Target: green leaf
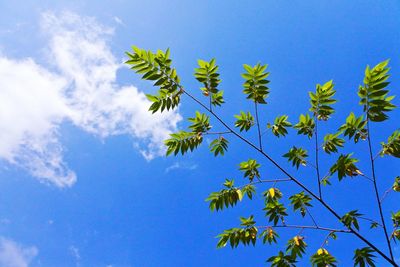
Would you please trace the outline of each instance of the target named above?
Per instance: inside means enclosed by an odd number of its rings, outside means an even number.
[[[255,222],[253,216],[251,216],[247,218],[242,217],[240,218],[241,222],[241,228],[232,228],[224,231],[222,234],[218,235],[219,239],[217,246],[217,248],[225,247],[229,241],[231,247],[236,248],[241,242],[245,246],[252,244],[253,246],[256,244],[258,228],[254,226]]]
[[[341,219],[341,220],[345,226],[349,227],[353,226],[358,230],[359,230],[359,226],[357,218],[363,215],[360,213],[358,213],[358,210],[352,210],[344,215]]]
[[[269,75],[269,72],[265,72],[267,65],[262,65],[259,63],[252,67],[248,65],[244,64],[243,66],[246,71],[242,76],[245,80],[243,85],[244,89],[243,92],[247,95],[247,99],[253,100],[256,103],[262,104],[266,104],[265,100],[269,93],[269,89],[267,85],[270,81],[266,79]]]
[[[223,95],[223,91],[219,91],[217,88],[221,81],[219,77],[218,68],[219,68],[216,64],[215,59],[211,59],[209,62],[202,60],[198,60],[199,68],[196,68],[194,75],[196,79],[204,85],[201,89],[204,95],[211,98],[211,104],[214,106],[221,106],[224,102]]]
[[[269,243],[267,244],[277,243],[277,239],[279,236],[275,230],[271,227],[267,227],[260,235],[260,238],[263,238],[263,243]]]
[[[375,251],[369,247],[363,247],[365,248],[357,249],[355,250],[353,259],[354,261],[354,266],[367,267],[365,266],[375,267],[374,259],[372,258],[377,257],[371,253],[374,253]]]
[[[250,182],[252,182],[255,177],[259,179],[260,177],[259,169],[261,166],[257,161],[253,159],[249,159],[249,160],[242,162],[239,165],[239,171],[240,169],[243,173],[244,171],[244,176],[245,178],[248,177]]]
[[[365,140],[367,137],[368,132],[367,131],[366,127],[367,121],[361,116],[357,118],[352,111],[348,117],[347,116],[346,123],[342,125],[339,129],[339,130],[344,136],[348,136],[349,139],[352,139],[354,136],[354,142],[357,143],[361,137],[361,140]]]
[[[210,143],[210,149],[212,153],[213,151],[215,156],[221,155],[224,155],[225,153],[226,150],[227,152],[228,144],[229,142],[222,136],[214,140]]]
[[[329,253],[326,249],[322,248],[319,248],[316,253],[312,255],[310,261],[311,259],[312,266],[323,267],[336,267],[337,260],[331,255]]]
[[[386,155],[394,156],[395,157],[400,158],[400,130],[396,130],[391,136],[389,136],[387,143],[381,142],[382,148],[381,152],[381,156]]]
[[[292,125],[288,120],[287,121],[288,117],[287,115],[277,116],[276,118],[273,125],[269,124],[268,123],[267,128],[271,128],[272,131],[274,135],[278,137],[283,136],[284,136],[288,133],[287,128],[287,127],[291,127]]]
[[[242,200],[245,193],[251,200],[251,194],[255,192],[254,188],[248,187],[245,189],[241,189],[234,186],[234,181],[227,179],[224,184],[225,188],[217,192],[211,193],[206,200],[206,201],[210,202],[209,207],[211,211],[217,211],[222,210],[225,208],[232,207]]]
[[[329,134],[325,135],[324,139],[323,148],[324,151],[329,154],[332,152],[338,152],[338,147],[343,147],[344,141],[343,139],[338,137],[340,133],[335,133],[337,134]]]
[[[305,194],[305,192],[302,192],[295,194],[288,198],[290,200],[294,210],[295,211],[299,210],[303,218],[305,216],[307,211],[307,207],[312,207],[312,205],[310,203],[312,199],[309,195]]]
[[[246,112],[241,111],[239,115],[234,115],[234,116],[237,120],[235,123],[235,127],[239,127],[239,129],[242,133],[243,130],[248,131],[254,124],[254,117],[249,113],[251,112],[244,113]]]
[[[302,258],[305,253],[305,252],[307,245],[304,241],[304,237],[297,235],[288,241],[286,251],[286,253],[292,257],[292,258],[297,259],[298,257]]]
[[[179,83],[180,81],[175,69],[171,68],[171,59],[169,59],[169,49],[164,52],[160,50],[155,53],[136,47],[132,47],[133,53],[126,52],[129,59],[124,63],[130,65],[132,70],[139,74],[142,74],[142,79],[146,80],[153,81],[155,86],[159,88],[157,95],[147,95],[147,97],[152,103],[149,109],[153,113],[160,111],[161,113],[165,110],[175,109],[180,102],[180,97],[183,92],[183,90]]]
[[[298,134],[302,134],[308,136],[308,138],[312,138],[312,137],[314,133],[315,123],[313,118],[308,114],[305,115],[301,114],[299,118],[299,122],[297,124],[293,126],[296,129],[298,129]]]
[[[283,204],[278,202],[279,201],[269,201],[268,203],[267,201],[265,208],[262,210],[266,211],[266,217],[270,218],[269,219],[269,222],[273,222],[274,226],[280,221],[284,224],[284,217],[288,215],[286,211],[286,209]]]
[[[196,148],[202,143],[203,139],[201,134],[191,132],[179,131],[180,132],[170,134],[170,138],[164,141],[164,142],[167,147],[167,156],[173,153],[176,155],[179,153],[184,154],[188,152],[188,151],[192,151]]]
[[[266,204],[270,202],[275,202],[282,198],[283,194],[282,193],[279,189],[275,187],[272,187],[267,190],[263,192],[263,195],[265,199],[265,202]]]
[[[189,127],[194,133],[203,133],[208,131],[211,127],[209,121],[210,118],[206,114],[196,111],[195,117],[191,118],[188,119],[188,121],[192,123]]]
[[[330,169],[330,174],[332,175],[337,172],[339,181],[341,181],[344,177],[348,176],[353,177],[353,176],[362,175],[362,172],[358,169],[354,163],[358,162],[358,160],[354,158],[351,157],[352,153],[351,154],[347,154],[345,155],[341,154],[336,162]]]
[[[291,255],[285,255],[281,250],[278,254],[278,255],[270,257],[270,258],[266,261],[271,263],[271,267],[296,267],[296,259],[290,256]]]
[[[292,165],[297,167],[296,168],[298,169],[300,165],[306,166],[306,158],[308,157],[307,150],[293,146],[289,151],[289,152],[283,155],[283,157],[287,157],[289,162],[292,162]]]
[[[334,109],[330,106],[337,102],[333,97],[336,92],[333,88],[334,88],[333,80],[327,82],[323,85],[317,84],[315,93],[309,92],[311,106],[310,110],[318,120],[326,120],[334,113]]]
[[[392,216],[391,217],[393,224],[394,227],[399,227],[400,225],[400,211],[395,212],[397,213],[392,212]]]
[[[397,230],[394,230],[391,238],[393,238],[395,243],[398,243],[395,241],[400,241],[400,229],[395,229]]]
[[[364,84],[359,87],[358,95],[361,98],[360,103],[363,107],[368,119],[374,122],[380,122],[388,119],[387,112],[392,111],[396,106],[390,102],[393,100],[394,96],[388,96],[389,91],[385,88],[390,84],[387,81],[390,75],[388,74],[389,70],[388,64],[390,60],[386,60],[376,65],[375,67],[371,68],[367,65],[365,72]]]
[[[395,179],[395,180],[392,186],[393,191],[398,192],[400,192],[400,176],[397,176]]]

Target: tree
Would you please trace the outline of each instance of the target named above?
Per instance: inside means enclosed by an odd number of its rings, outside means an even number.
[[[296,266],[296,262],[307,253],[307,244],[302,232],[306,230],[322,231],[327,233],[322,245],[314,252],[309,252],[312,266],[336,266],[337,260],[325,247],[329,239],[336,239],[338,235],[349,235],[359,239],[364,246],[354,250],[354,266],[375,266],[374,258],[379,256],[395,267],[399,265],[394,260],[392,244],[400,239],[400,211],[392,212],[391,217],[392,224],[388,222],[382,207],[383,201],[389,192],[400,192],[400,177],[394,178],[394,184],[382,196],[378,188],[378,180],[376,175],[375,162],[378,158],[387,156],[400,157],[400,131],[396,129],[386,142],[382,142],[380,151],[375,155],[372,150],[371,124],[388,120],[388,113],[395,108],[388,90],[389,68],[387,59],[373,67],[366,66],[364,82],[358,88],[359,103],[362,107],[362,113],[357,116],[351,111],[344,123],[333,133],[327,133],[321,143],[320,138],[319,125],[330,120],[335,111],[333,106],[336,102],[334,84],[332,80],[322,84],[317,84],[315,92],[309,92],[310,102],[310,111],[300,115],[299,120],[296,124],[290,123],[287,115],[278,116],[274,121],[266,125],[266,129],[279,139],[289,134],[289,128],[293,129],[300,135],[313,141],[311,147],[313,154],[304,147],[308,144],[292,146],[284,156],[292,165],[300,176],[303,168],[310,166],[314,169],[316,191],[290,172],[267,153],[263,145],[263,131],[259,121],[259,109],[266,104],[270,92],[267,65],[257,64],[253,66],[244,64],[243,91],[248,101],[254,104],[253,114],[248,111],[241,111],[235,116],[236,122],[230,126],[215,110],[224,104],[223,91],[219,90],[220,77],[215,59],[209,61],[199,60],[194,76],[202,85],[201,90],[207,104],[181,85],[177,71],[173,68],[169,50],[153,53],[133,46],[133,51],[127,53],[129,58],[127,62],[135,72],[142,75],[142,79],[152,81],[158,89],[158,94],[146,96],[152,103],[149,109],[152,113],[174,109],[179,105],[182,96],[186,96],[200,106],[207,113],[196,112],[192,118],[188,118],[189,130],[173,133],[165,143],[168,155],[185,154],[198,148],[203,142],[205,136],[216,136],[209,146],[212,153],[216,156],[222,156],[227,152],[229,143],[227,136],[234,137],[251,148],[281,171],[285,178],[279,179],[264,179],[261,174],[261,164],[255,159],[249,159],[240,163],[239,168],[247,182],[237,187],[233,180],[226,179],[221,190],[211,193],[207,199],[211,211],[219,211],[236,205],[246,198],[252,200],[256,192],[256,185],[267,186],[262,194],[267,225],[257,225],[254,215],[240,218],[240,226],[223,231],[219,236],[217,247],[225,247],[228,243],[233,249],[240,245],[255,245],[258,239],[267,244],[277,243],[279,236],[278,231],[282,228],[300,230],[297,234],[287,241],[286,249],[267,259],[271,266]],[[337,211],[326,201],[325,192],[332,192],[332,180],[336,176],[338,182],[346,182],[350,178],[359,177],[364,179],[374,196],[379,215],[377,219],[365,217],[360,210]],[[333,163],[327,170],[327,175],[321,175],[320,157],[322,152],[331,157],[345,147],[345,138],[357,145],[364,142],[368,149],[370,169],[361,171],[357,165],[359,160],[353,153],[342,153],[338,156],[334,156]],[[312,212],[315,205],[319,205],[325,209],[340,227],[333,227],[321,224]],[[370,228],[381,232],[386,242],[386,247],[377,246],[374,241],[367,238],[365,229],[361,228],[366,222],[370,223]],[[278,185],[282,183],[292,183],[301,191],[286,198]],[[292,224],[288,221],[295,216],[303,220],[310,217],[312,224]],[[244,134],[254,128],[257,133],[257,144],[250,141]],[[211,122],[212,118],[223,129],[218,132],[211,132]],[[308,159],[314,157],[314,164]]]

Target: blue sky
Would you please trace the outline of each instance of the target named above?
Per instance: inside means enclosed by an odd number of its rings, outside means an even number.
[[[187,98],[176,111],[156,116],[147,113],[148,103],[143,94],[156,90],[122,65],[124,54],[133,45],[149,49],[171,49],[173,61],[185,87],[200,96],[199,85],[192,76],[197,60],[215,57],[219,66],[227,104],[218,111],[229,123],[234,124],[233,114],[253,108],[242,95],[242,64],[268,63],[271,81],[269,102],[261,111],[261,122],[265,125],[278,115],[288,114],[290,122],[296,122],[300,113],[306,113],[309,107],[307,92],[315,89],[315,84],[333,79],[337,93],[337,112],[332,119],[320,127],[324,133],[332,132],[342,124],[350,111],[361,114],[356,91],[362,81],[365,67],[390,58],[392,94],[397,94],[400,83],[400,64],[398,53],[400,42],[400,2],[393,1],[255,1],[251,3],[242,1],[67,1],[0,1],[0,189],[0,263],[6,267],[41,266],[110,266],[114,267],[143,266],[259,266],[279,249],[283,249],[287,239],[295,235],[297,231],[280,231],[282,241],[279,246],[264,246],[217,249],[215,236],[225,229],[239,225],[239,217],[254,214],[258,225],[268,225],[263,215],[261,194],[268,186],[260,186],[254,202],[244,201],[237,208],[218,213],[210,213],[205,199],[210,192],[219,190],[225,178],[234,178],[239,185],[245,182],[237,168],[239,162],[255,157],[261,162],[263,179],[283,178],[281,174],[270,164],[231,136],[225,136],[230,142],[229,152],[224,157],[215,159],[204,144],[199,150],[185,157],[164,158],[162,141],[172,131],[182,129],[188,124],[182,119],[191,116],[198,107]],[[377,217],[372,188],[365,179],[355,178],[325,189],[327,201],[343,214],[349,210],[358,208],[369,217]],[[306,148],[312,144],[292,131],[287,139],[278,139],[267,133],[264,139],[266,150],[289,170],[296,173],[281,156],[294,144],[305,143]],[[338,240],[328,244],[327,249],[339,259],[339,266],[350,266],[353,247],[362,245],[352,237],[339,236]],[[377,161],[381,193],[392,185],[393,179],[400,171],[396,160],[384,158]],[[373,126],[374,151],[398,126],[400,121],[398,110],[390,113],[391,121]],[[341,152],[356,151],[362,172],[369,173],[366,144],[351,145]],[[326,233],[303,232],[311,253],[320,247]],[[362,223],[365,234],[380,247],[386,249],[380,230],[368,231],[368,224]],[[338,226],[333,218],[315,205],[315,211],[322,226]],[[385,199],[384,210],[389,222],[389,212],[398,208],[398,196],[392,193]],[[303,182],[315,189],[314,170],[306,168],[297,174]],[[293,185],[285,184],[281,188],[286,197],[300,190]],[[324,154],[321,164],[326,172],[334,159]],[[395,249],[396,257],[400,258],[400,249],[398,245]],[[308,266],[308,257],[298,266]],[[377,258],[378,266],[388,265]],[[248,137],[256,141],[253,131]],[[223,129],[215,122],[214,129]]]

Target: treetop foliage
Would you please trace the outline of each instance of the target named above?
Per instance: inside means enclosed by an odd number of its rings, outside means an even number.
[[[212,109],[224,103],[223,91],[219,89],[221,81],[215,58],[209,61],[199,60],[194,73],[195,79],[202,84],[200,91],[206,102],[195,96],[195,92],[184,88],[181,84],[177,71],[173,68],[169,50],[153,52],[134,47],[131,52],[127,53],[128,59],[126,63],[145,80],[152,81],[154,86],[158,89],[156,94],[147,96],[151,103],[149,111],[153,113],[177,108],[180,103],[182,96],[186,96],[200,106],[206,113],[196,111],[193,117],[188,118],[189,125],[186,131],[182,130],[171,134],[169,139],[165,140],[168,155],[184,154],[197,148],[202,144],[205,134],[213,139],[209,143],[209,150],[216,156],[223,156],[228,152],[229,139],[235,138],[254,150],[262,159],[251,158],[239,163],[239,170],[245,179],[243,185],[235,186],[233,179],[226,179],[221,190],[211,193],[207,199],[211,211],[221,211],[238,205],[243,199],[254,200],[257,193],[255,185],[266,188],[262,193],[264,218],[256,220],[254,215],[240,217],[240,226],[224,230],[218,237],[217,247],[221,248],[229,244],[233,249],[241,245],[256,245],[259,238],[263,244],[280,244],[278,229],[290,232],[297,229],[296,233],[286,242],[286,246],[275,255],[270,256],[265,260],[270,266],[285,267],[295,266],[308,252],[311,265],[319,267],[336,266],[340,261],[326,249],[329,240],[335,240],[342,237],[358,239],[362,247],[355,248],[353,259],[354,266],[375,266],[375,260],[379,257],[393,266],[398,266],[394,259],[392,245],[400,240],[400,211],[393,211],[389,214],[384,214],[383,201],[389,193],[400,192],[400,176],[393,178],[393,184],[383,195],[379,189],[381,178],[376,175],[375,161],[381,159],[373,154],[372,147],[370,122],[381,122],[389,119],[389,112],[395,109],[393,102],[394,97],[389,92],[389,60],[385,60],[373,67],[366,66],[364,79],[358,89],[359,103],[362,107],[362,113],[349,112],[346,120],[339,125],[336,132],[325,133],[322,140],[318,125],[331,119],[335,112],[334,104],[336,91],[332,80],[316,85],[315,91],[309,93],[311,107],[308,112],[300,113],[298,123],[292,124],[285,113],[279,116],[262,128],[258,112],[259,104],[267,104],[267,99],[270,93],[267,66],[259,63],[253,66],[244,64],[243,82],[243,92],[247,100],[254,104],[254,111],[236,111],[234,126],[228,123]],[[371,190],[371,195],[375,196],[378,218],[366,218],[361,209],[339,211],[326,200],[325,195],[335,191],[333,186],[322,189],[320,185],[332,185],[330,178],[336,174],[339,182],[347,181],[346,177],[360,177]],[[303,135],[315,140],[315,145],[301,144],[292,145],[288,152],[282,155],[295,168],[296,176],[290,174],[287,170],[290,166],[281,165],[262,147],[262,140],[265,133],[277,138],[289,136],[292,127],[298,135]],[[377,155],[400,158],[400,129],[395,129],[385,142],[381,142],[381,148]],[[346,145],[345,138],[357,145],[367,147],[371,168],[361,171],[358,166],[359,160],[354,153],[342,152]],[[268,161],[279,169],[285,178],[266,179],[260,170],[262,161]],[[315,231],[328,233],[319,247],[309,247],[304,231]],[[303,182],[300,170],[307,167],[314,169],[318,192]],[[279,184],[283,182],[292,184],[301,190],[287,197]],[[313,215],[315,206],[322,208],[331,215],[330,220],[321,221],[318,216]],[[321,150],[325,156],[333,159],[331,167],[319,166]],[[252,132],[253,126],[257,126],[258,144],[252,142],[246,134]],[[368,231],[378,231],[384,243],[369,239]],[[291,224],[296,220],[311,220],[312,224]],[[211,132],[214,121],[223,130],[216,132]],[[370,229],[364,229],[363,221],[370,222]],[[325,176],[320,172],[323,168],[328,172]],[[267,129],[264,134],[260,129]]]

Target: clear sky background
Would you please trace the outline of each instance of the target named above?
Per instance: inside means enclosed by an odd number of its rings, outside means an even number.
[[[308,91],[315,90],[315,84],[333,79],[339,101],[335,106],[338,111],[330,121],[321,125],[321,132],[331,132],[341,125],[350,111],[361,114],[362,110],[358,104],[357,89],[363,78],[365,66],[390,58],[392,93],[398,95],[400,84],[400,65],[398,49],[400,44],[400,1],[394,1],[193,1],[0,1],[0,264],[6,267],[41,266],[45,267],[90,266],[98,267],[159,266],[259,266],[280,249],[284,249],[286,240],[296,235],[298,231],[280,231],[282,241],[279,246],[264,246],[259,243],[256,248],[216,249],[216,236],[225,229],[239,225],[239,217],[254,214],[258,225],[268,225],[263,215],[261,194],[268,186],[260,186],[254,202],[244,201],[237,208],[218,213],[210,213],[205,199],[210,192],[219,190],[225,178],[234,178],[239,185],[245,182],[237,169],[238,163],[252,157],[261,161],[263,179],[284,178],[277,170],[233,137],[226,136],[231,145],[226,156],[215,159],[208,151],[206,142],[198,151],[185,157],[165,158],[162,142],[171,131],[184,128],[187,124],[181,119],[193,115],[198,106],[186,99],[177,111],[154,116],[147,113],[148,104],[144,92],[155,92],[150,83],[144,82],[122,64],[131,45],[152,49],[171,49],[173,61],[185,87],[200,97],[199,85],[192,76],[197,59],[217,58],[223,82],[219,87],[225,91],[226,105],[217,112],[233,125],[233,115],[252,108],[242,95],[242,64],[268,63],[271,81],[269,103],[261,109],[261,122],[265,125],[278,115],[288,114],[291,122],[296,123],[299,115],[308,111]],[[324,188],[328,202],[342,214],[356,208],[369,217],[377,217],[372,186],[365,178],[347,179],[339,185],[333,178],[334,187]],[[290,138],[278,139],[267,133],[264,139],[266,150],[294,174],[295,170],[280,157],[295,143],[313,144],[292,131]],[[337,241],[329,242],[327,249],[339,259],[339,266],[350,266],[354,247],[364,246],[352,237],[339,236]],[[400,174],[399,162],[388,157],[377,161],[381,193],[392,185],[394,177]],[[390,113],[391,121],[372,126],[372,136],[375,141],[374,150],[399,126],[399,110]],[[360,169],[367,174],[371,171],[366,157],[367,145],[363,142],[355,146],[351,144],[341,152],[356,151],[355,155],[361,158]],[[311,255],[320,246],[326,234],[306,231],[304,235]],[[370,230],[367,223],[361,223],[366,235],[386,252],[380,229]],[[316,205],[314,213],[321,225],[337,227],[335,220]],[[388,222],[391,210],[398,210],[399,196],[390,194],[383,205]],[[306,168],[295,175],[316,190],[313,168]],[[323,155],[322,159],[323,173],[327,170],[337,156],[330,157]],[[286,197],[300,190],[291,184],[280,187]],[[396,259],[400,259],[400,248],[395,246]],[[308,257],[298,266],[309,266]],[[377,266],[388,266],[379,258]],[[255,140],[255,132],[247,134],[250,139]],[[223,129],[215,123],[215,130]],[[294,217],[290,222],[300,222]]]

